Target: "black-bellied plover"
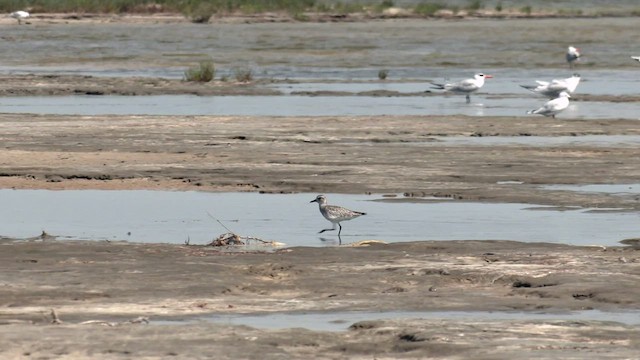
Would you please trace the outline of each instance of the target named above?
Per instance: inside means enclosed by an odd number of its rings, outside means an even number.
[[[539,109],[528,111],[527,114],[537,114],[546,116],[550,116],[555,118],[555,115],[564,110],[569,106],[569,99],[570,95],[564,91],[560,93],[559,97],[549,101],[539,108]]]
[[[486,75],[482,73],[474,74],[474,78],[470,79],[466,79],[458,82],[441,84],[442,83],[431,83],[434,89],[438,89],[443,90],[457,94],[461,94],[466,95],[466,102],[470,104],[470,94],[480,89],[484,84],[486,78],[492,78],[492,75]]]
[[[576,60],[577,62],[581,56],[580,50],[578,48],[571,46],[567,47],[566,60],[569,64],[569,68],[573,68],[573,64]]]
[[[331,222],[333,226],[332,228],[319,231],[320,234],[326,231],[331,231],[336,229],[336,223],[339,227],[338,237],[340,237],[342,227],[341,226],[340,222],[350,220],[358,217],[362,215],[366,215],[367,213],[350,210],[343,207],[332,205],[328,205],[325,195],[318,195],[315,199],[309,202],[317,202],[319,205],[319,209],[324,218]]]

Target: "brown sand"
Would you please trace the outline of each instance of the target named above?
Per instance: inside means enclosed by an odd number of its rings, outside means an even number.
[[[161,319],[189,319],[195,315],[267,312],[443,310],[544,311],[595,309],[609,311],[638,309],[640,268],[637,251],[630,248],[593,248],[491,241],[441,242],[383,245],[360,248],[292,248],[269,253],[229,253],[195,246],[147,245],[95,242],[34,241],[14,242],[7,240],[2,244],[0,282],[0,357],[5,358],[204,358],[463,358],[508,359],[516,357],[562,359],[570,357],[631,358],[640,350],[637,326],[593,321],[517,320],[398,320],[363,322],[340,334],[297,329],[269,330],[208,323],[162,324]],[[1,188],[87,189],[160,189],[226,191],[389,193],[448,196],[466,200],[638,208],[633,196],[592,195],[539,189],[539,184],[631,182],[638,177],[639,150],[631,147],[549,146],[454,146],[433,137],[462,136],[548,136],[594,134],[638,134],[633,120],[586,121],[534,118],[402,117],[311,118],[106,116],[86,117],[17,115],[1,114]],[[149,318],[150,324],[119,323],[142,316]],[[55,309],[63,324],[51,325],[50,309]],[[518,180],[525,184],[497,184],[505,180]],[[80,323],[95,320],[114,325]]]
[[[268,253],[229,253],[206,247],[92,242],[31,241],[14,243],[5,242],[0,253],[1,274],[0,357],[127,359],[175,357],[188,358],[422,358],[427,357],[501,359],[517,358],[633,358],[640,350],[638,327],[598,321],[522,320],[505,321],[464,319],[422,320],[366,321],[353,324],[348,332],[332,333],[295,329],[306,324],[289,324],[293,329],[261,330],[213,323],[189,322],[167,325],[160,320],[187,319],[212,313],[229,314],[283,312],[491,310],[496,311],[626,310],[639,308],[640,291],[636,285],[640,271],[638,252],[630,249],[531,244],[503,241],[435,241],[359,247],[295,248]],[[149,324],[131,324],[126,321],[142,316],[149,319]],[[51,309],[55,309],[62,324],[51,324]]]
[[[435,241],[359,247],[294,248],[262,253],[231,251],[195,246],[60,241],[53,239],[1,240],[0,247],[0,358],[75,359],[336,358],[566,359],[571,358],[632,359],[640,352],[638,326],[601,321],[436,319],[360,321],[341,333],[299,329],[302,323],[278,331],[193,320],[202,315],[219,314],[366,311],[493,311],[552,312],[573,310],[630,311],[639,309],[639,256],[633,247],[579,247],[499,241]],[[616,208],[632,212],[639,208],[637,197],[541,190],[542,184],[636,183],[640,173],[640,149],[612,144],[599,146],[564,144],[549,146],[451,144],[449,138],[609,135],[639,135],[638,121],[446,116],[300,117],[134,116],[68,116],[0,114],[0,188],[33,189],[158,189],[220,191],[383,193],[406,193],[409,201],[420,201],[421,196],[435,195],[467,200]],[[268,95],[273,93],[249,84],[188,84],[177,80],[96,78],[79,76],[4,75],[0,91],[1,95],[134,94]],[[586,97],[582,100],[638,101],[632,97]],[[115,21],[119,19],[55,19],[50,21]],[[53,308],[61,323],[51,324]],[[143,316],[149,324],[128,322]],[[161,322],[168,319],[185,321],[176,325]]]

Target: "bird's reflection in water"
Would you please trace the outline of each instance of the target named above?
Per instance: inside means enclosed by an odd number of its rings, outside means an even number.
[[[324,243],[334,245],[341,245],[341,239],[342,238],[338,237],[337,242],[335,238],[331,238],[319,237],[319,240]]]

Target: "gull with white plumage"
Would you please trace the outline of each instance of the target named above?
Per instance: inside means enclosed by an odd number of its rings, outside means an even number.
[[[570,93],[568,94],[573,94],[580,82],[581,78],[579,74],[574,74],[571,77],[563,79],[553,79],[551,82],[536,80],[537,85],[519,85],[522,87],[532,92],[546,97],[550,99],[554,99],[559,97],[560,93],[564,91]]]
[[[527,114],[537,114],[545,116],[555,118],[556,114],[561,112],[568,108],[570,95],[565,91],[564,91],[559,94],[559,97],[554,99],[550,100],[541,107],[535,110],[528,111]]]
[[[582,55],[579,48],[574,47],[570,45],[567,49],[566,56],[565,56],[570,68],[573,68],[573,64],[575,61],[579,61],[579,60]]]
[[[29,12],[20,10],[21,11],[15,11],[8,15],[12,18],[13,18],[17,19],[19,25],[22,24],[22,20],[24,20],[30,17],[30,16]]]

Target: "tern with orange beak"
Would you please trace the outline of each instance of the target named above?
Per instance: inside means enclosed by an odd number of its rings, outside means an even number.
[[[486,75],[482,73],[478,73],[474,75],[474,78],[462,80],[457,82],[451,83],[439,84],[441,83],[431,83],[434,89],[438,89],[443,90],[457,94],[462,94],[466,96],[466,103],[470,103],[470,94],[475,92],[479,90],[484,84],[486,78],[492,78],[492,75]]]

